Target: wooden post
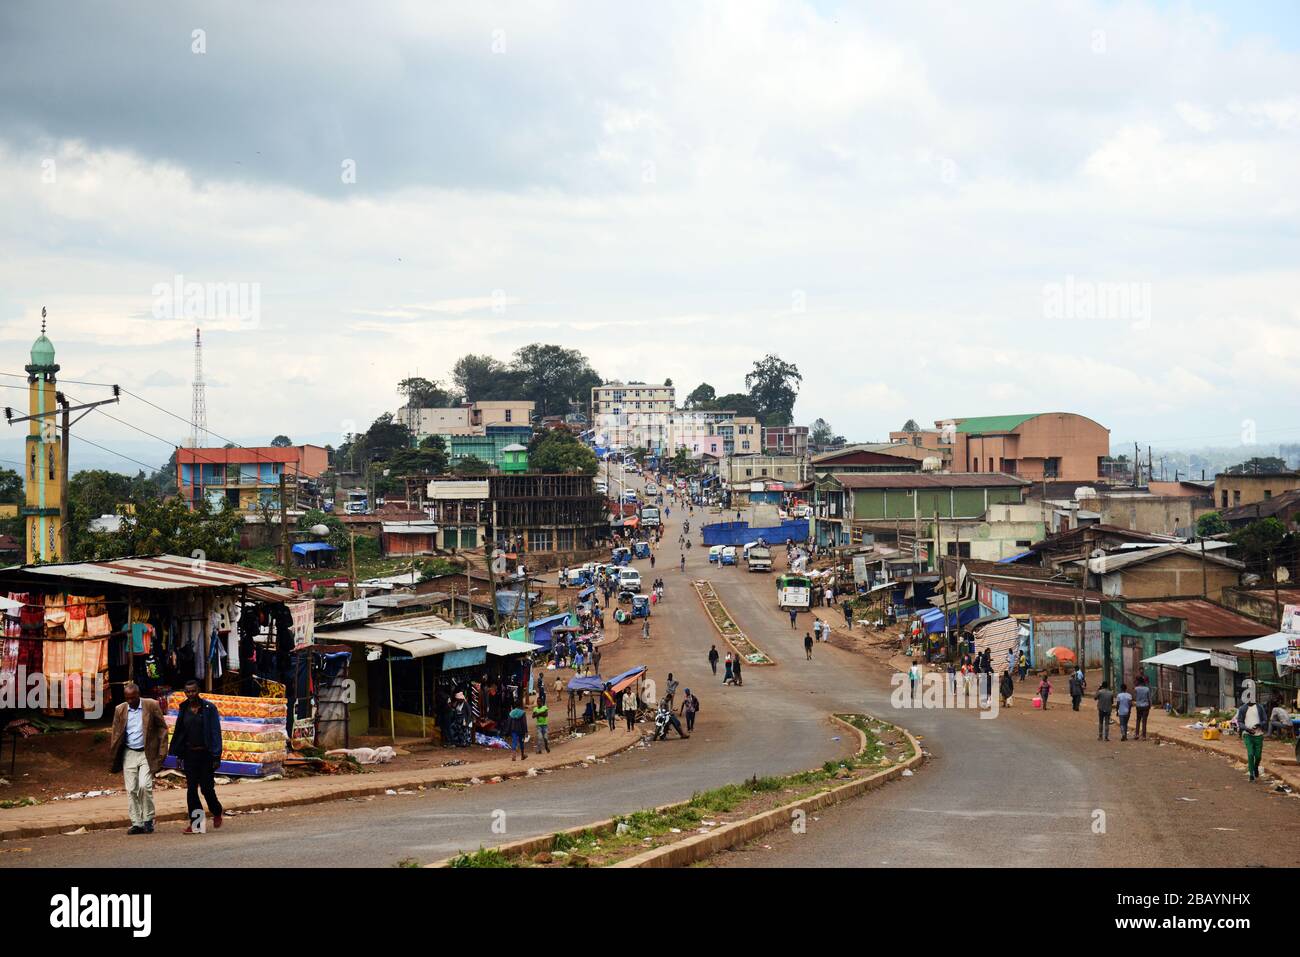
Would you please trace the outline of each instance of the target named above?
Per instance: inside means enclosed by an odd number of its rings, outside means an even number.
[[[356,600],[356,595],[357,581],[355,563],[355,533],[349,527],[349,600]]]
[[[287,490],[286,475],[282,467],[279,479],[279,510],[280,514],[282,558],[284,577],[288,579],[292,578],[292,557],[289,540]]]
[[[393,689],[393,682],[391,664],[391,652],[386,655],[387,663],[389,699],[390,721],[390,734],[393,741],[396,742],[395,725],[395,703]]]
[[[424,670],[424,656],[419,658],[420,664],[421,705],[421,733],[422,737],[427,736],[426,719],[426,708]]]

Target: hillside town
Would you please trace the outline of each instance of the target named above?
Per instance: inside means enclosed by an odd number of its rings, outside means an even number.
[[[284,804],[379,793],[397,797],[597,766],[643,750],[685,774],[679,742],[747,719],[749,697],[770,708],[785,693],[765,677],[834,656],[835,690],[857,697],[893,675],[887,707],[872,710],[863,740],[895,742],[878,762],[906,771],[944,745],[951,722],[914,739],[926,709],[1006,716],[1042,741],[1172,743],[1203,752],[1196,767],[1256,782],[1260,794],[1300,794],[1297,668],[1300,663],[1299,473],[1253,459],[1218,475],[1157,479],[1149,456],[1112,454],[1109,429],[1081,412],[955,416],[852,442],[822,420],[792,425],[800,369],[769,353],[745,377],[749,392],[718,396],[707,382],[680,398],[674,385],[602,380],[579,351],[543,344],[521,349],[510,363],[467,355],[449,382],[403,379],[395,408],[335,448],[276,439],[263,447],[211,441],[198,332],[189,439],[174,449],[168,475],[78,471],[73,409],[109,406],[122,424],[148,399],[113,386],[110,398],[76,406],[62,390],[54,343],[44,329],[30,349],[26,414],[28,466],[2,478],[23,497],[12,509],[0,699],[10,754],[0,841],[90,830],[77,845],[42,842],[35,852],[49,863],[77,863],[112,834],[196,833]],[[209,743],[177,746],[189,695],[220,715]],[[159,727],[139,752],[126,751],[122,714],[145,699]],[[443,836],[447,851],[487,853],[473,827]],[[764,752],[775,767],[810,760],[784,739]],[[652,834],[635,851],[672,854],[674,842]],[[210,747],[212,765],[199,774],[184,747]],[[963,727],[964,747],[988,749],[977,724]],[[529,373],[536,367],[568,367],[554,386]],[[1258,744],[1245,712],[1257,702],[1265,718]],[[114,775],[130,753],[140,753],[141,774]],[[861,776],[851,759],[832,778]],[[719,843],[720,863],[744,845]],[[803,722],[831,720],[814,705]]]
[[[1222,946],[1282,938],[1290,873],[1300,866],[1300,398],[1285,386],[1300,361],[1297,208],[1300,156],[1300,7],[1205,0],[1053,0],[959,4],[914,0],[706,0],[702,3],[238,3],[9,0],[0,19],[0,631],[0,866],[19,939],[191,947],[209,911],[215,947],[277,945],[269,904],[240,894],[256,876],[299,888],[346,869],[365,872],[346,912],[323,886],[278,918],[345,948],[413,927],[433,899],[454,900],[432,943],[477,947],[519,887],[543,922],[611,923],[564,906],[612,889],[616,908],[680,885],[723,916],[688,926],[678,948],[771,946],[750,901],[780,899],[790,925],[863,889],[875,927],[920,917],[948,938],[1075,939],[1190,930]]]

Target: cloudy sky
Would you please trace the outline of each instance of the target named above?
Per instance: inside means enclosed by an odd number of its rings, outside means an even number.
[[[529,341],[580,347],[603,375],[739,390],[751,361],[772,350],[805,373],[795,419],[823,416],[851,439],[873,439],[913,418],[1056,410],[1081,411],[1110,427],[1115,444],[1232,445],[1248,420],[1260,442],[1300,439],[1300,9],[1293,3],[1164,2],[954,3],[717,2],[713,3],[169,3],[7,3],[0,7],[0,356],[0,372],[21,372],[44,305],[65,378],[123,383],[166,409],[188,414],[194,325],[204,328],[210,428],[246,444],[283,432],[299,440],[333,441],[396,405],[395,382],[410,373],[442,378],[465,351],[507,355]],[[81,434],[149,462],[166,460],[166,444],[94,415]],[[129,398],[114,415],[172,441],[187,432],[179,421]],[[169,300],[175,282],[242,292],[253,307]]]

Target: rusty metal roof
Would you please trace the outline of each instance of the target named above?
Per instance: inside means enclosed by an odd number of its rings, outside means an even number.
[[[1021,478],[1001,473],[984,472],[980,473],[850,473],[832,472],[830,477],[847,489],[943,489],[1030,486],[1030,482]]]
[[[1273,633],[1274,629],[1251,620],[1205,599],[1177,599],[1160,601],[1125,602],[1120,606],[1127,612],[1149,618],[1182,618],[1186,623],[1185,636],[1193,638],[1248,638],[1261,637]]]
[[[176,590],[194,588],[227,588],[275,583],[282,579],[280,575],[242,566],[173,555],[127,557],[103,561],[20,566],[9,570],[9,573],[28,574],[57,579],[84,581],[119,587],[161,590]]]

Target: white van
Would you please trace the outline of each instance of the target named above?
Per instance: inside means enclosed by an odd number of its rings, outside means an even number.
[[[639,573],[636,569],[628,567],[621,567],[619,571],[619,586],[620,590],[628,590],[638,593],[641,591],[641,578]]]
[[[719,562],[723,548],[721,545],[715,545],[710,547],[708,555],[708,561],[715,564]]]

